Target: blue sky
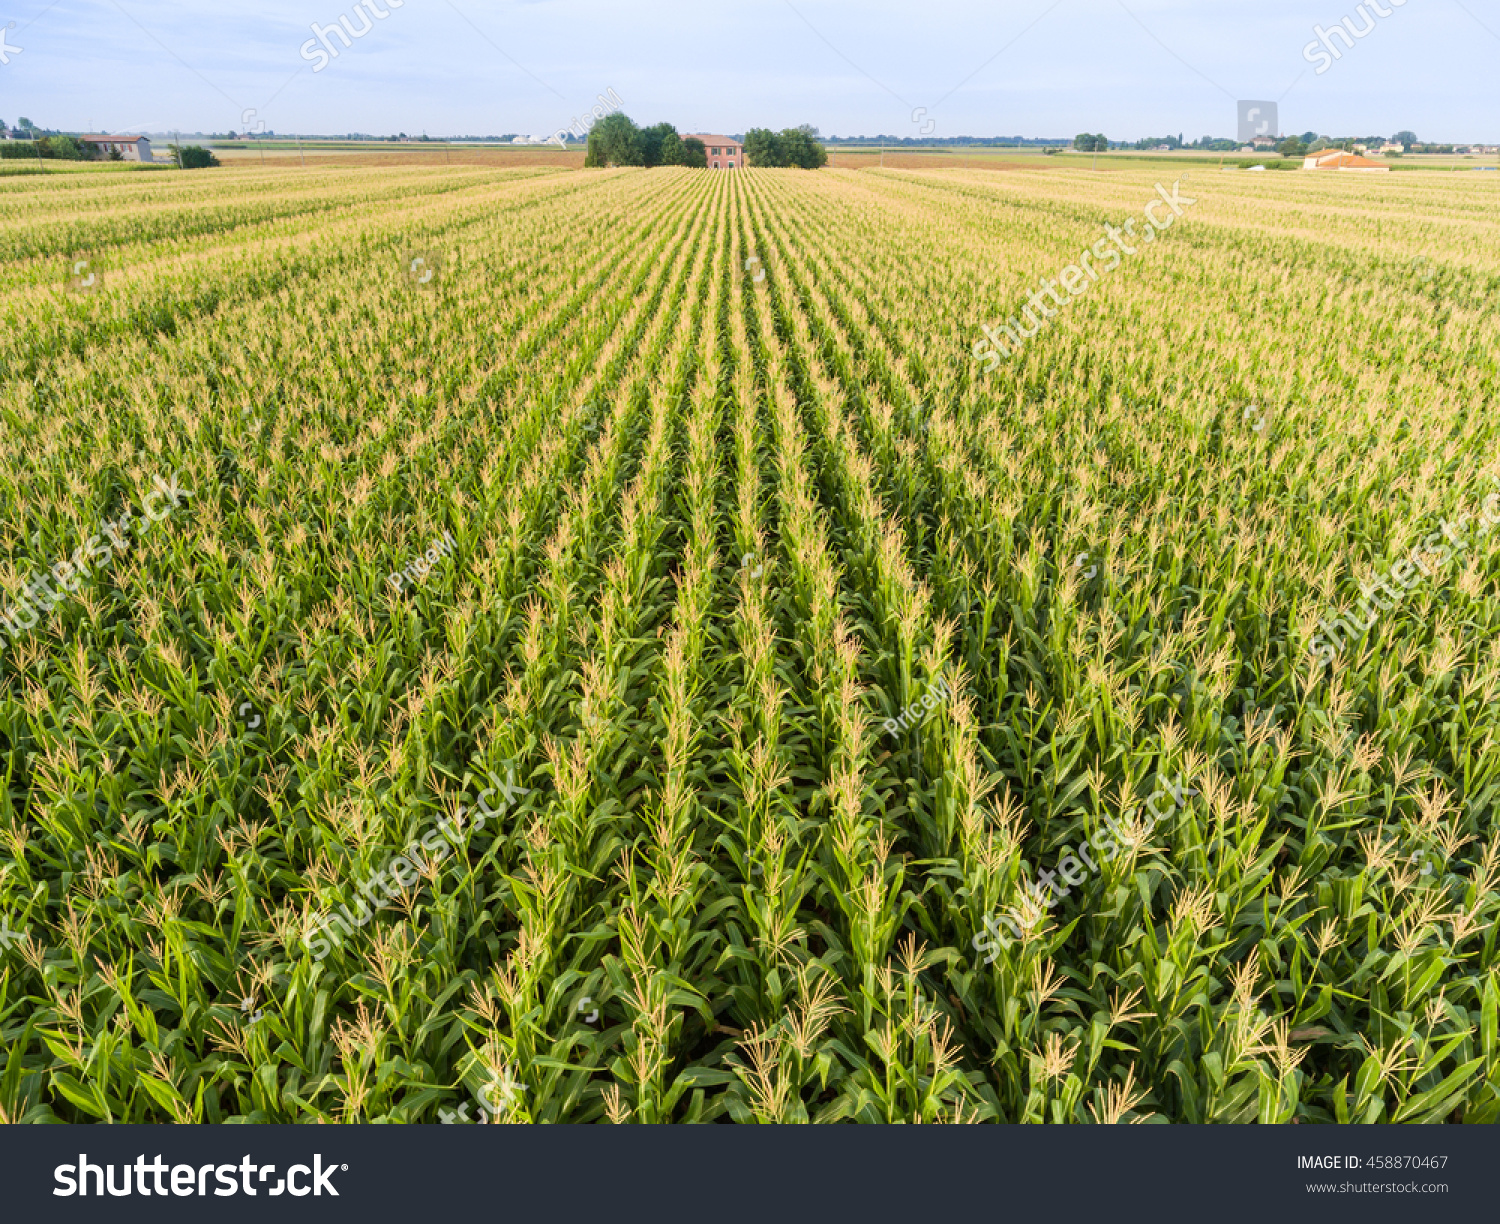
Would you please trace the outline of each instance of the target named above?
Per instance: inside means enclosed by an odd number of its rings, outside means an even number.
[[[129,0],[0,0],[8,63],[0,64],[0,119],[75,130],[242,131],[247,109],[276,132],[548,133],[583,113],[600,92],[613,87],[638,122],[673,121],[680,130],[723,132],[811,123],[827,134],[992,135],[1070,136],[1085,129],[1117,140],[1167,134],[1234,136],[1236,98],[1278,100],[1282,131],[1368,135],[1412,129],[1424,140],[1500,141],[1500,0],[1385,0],[1372,31],[1328,63],[1303,55],[1318,25],[1368,24],[1352,0],[962,0],[917,4],[872,0],[669,0],[647,6],[585,0],[373,0],[385,19],[354,18],[354,0],[259,0],[254,5]],[[343,14],[363,35],[323,67],[301,54],[313,24],[334,25]]]

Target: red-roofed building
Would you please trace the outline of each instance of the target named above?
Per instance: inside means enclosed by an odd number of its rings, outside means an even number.
[[[683,139],[694,138],[699,140],[704,144],[709,168],[735,168],[744,166],[744,153],[743,144],[728,136],[692,133],[684,134]]]
[[[1307,155],[1304,159],[1303,170],[1326,170],[1390,172],[1390,166],[1356,154],[1333,149],[1329,149],[1316,154]]]
[[[113,153],[118,153],[122,160],[130,161],[151,162],[153,158],[150,142],[146,137],[125,135],[101,136],[86,135],[78,138],[82,143],[92,145],[98,153],[106,157]]]

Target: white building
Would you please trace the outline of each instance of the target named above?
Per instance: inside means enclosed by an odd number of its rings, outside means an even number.
[[[116,135],[118,136],[82,136],[78,138],[82,143],[92,146],[99,155],[107,158],[117,152],[122,160],[149,163],[154,160],[149,139],[143,136]]]

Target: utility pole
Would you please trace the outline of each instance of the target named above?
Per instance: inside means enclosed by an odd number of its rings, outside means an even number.
[[[305,169],[305,155],[303,154],[302,147],[300,144],[300,136],[299,134],[295,136],[296,141],[302,168]]]
[[[178,168],[182,170],[182,155],[180,139],[180,132],[174,129],[175,145],[175,150]]]

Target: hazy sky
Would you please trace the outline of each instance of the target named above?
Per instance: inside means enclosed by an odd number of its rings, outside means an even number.
[[[674,0],[646,5],[577,0],[372,0],[388,17],[356,16],[355,0],[262,0],[249,4],[122,0],[0,0],[0,34],[0,119],[73,130],[241,130],[259,120],[276,132],[453,134],[546,133],[566,125],[611,86],[637,122],[671,121],[682,131],[741,132],[748,127],[814,124],[825,134],[1070,136],[1085,129],[1128,141],[1152,134],[1234,135],[1236,98],[1278,100],[1282,131],[1367,135],[1411,129],[1424,139],[1500,142],[1500,0],[1366,0],[1363,16],[1352,0],[969,0],[899,3],[882,0]],[[316,51],[303,55],[313,24],[336,25],[341,15],[365,34],[323,65]],[[1304,52],[1316,33],[1345,19],[1370,32],[1335,59]]]

